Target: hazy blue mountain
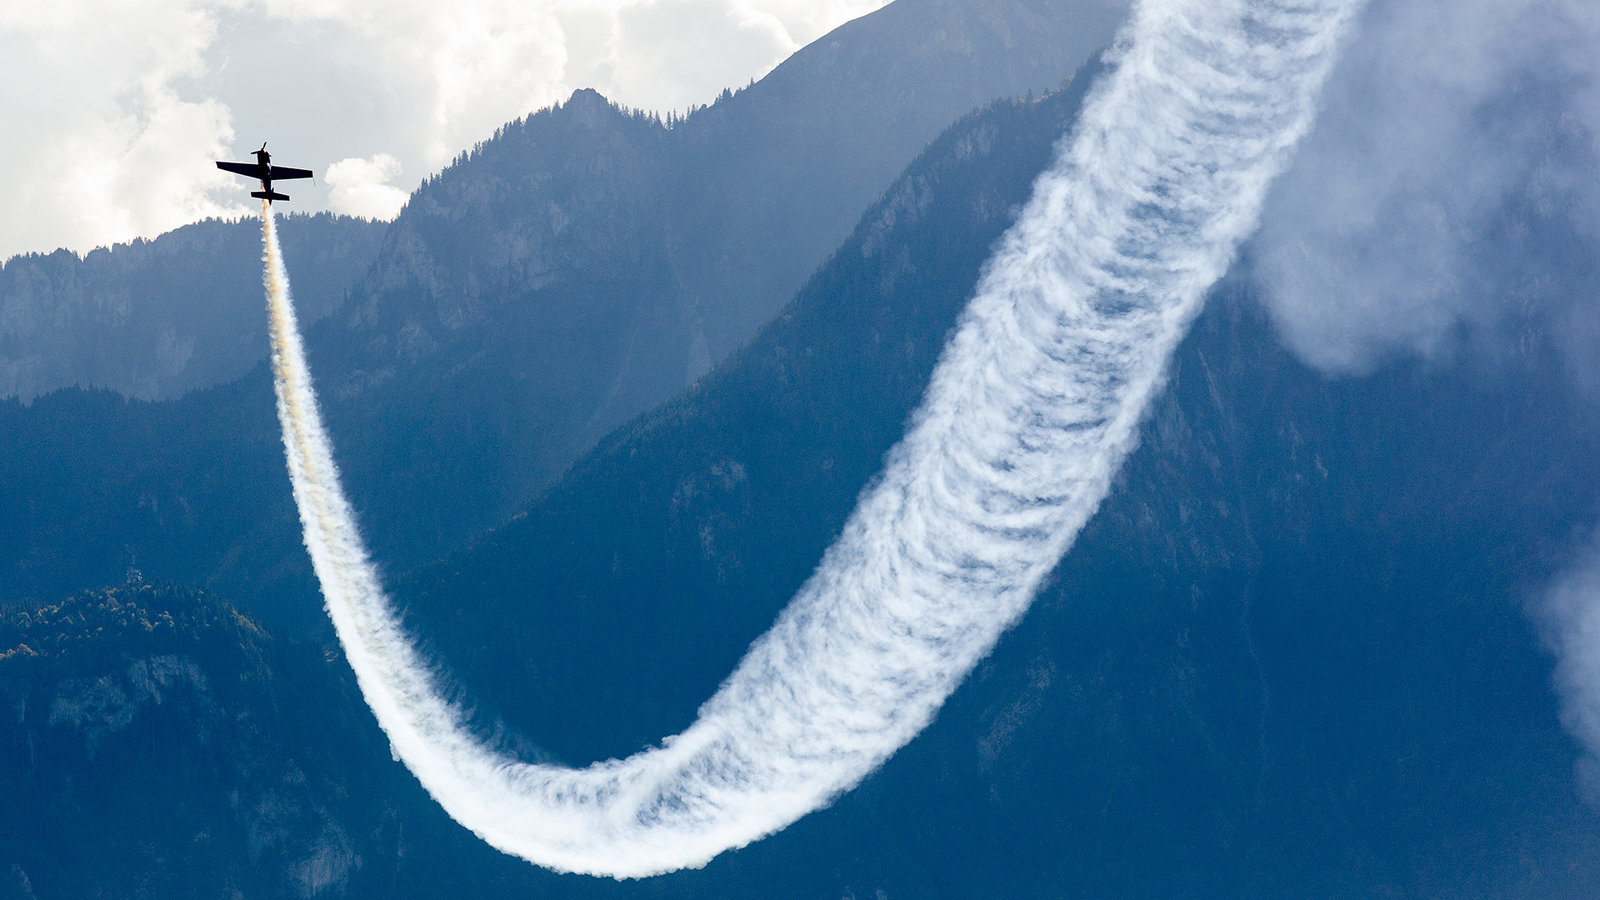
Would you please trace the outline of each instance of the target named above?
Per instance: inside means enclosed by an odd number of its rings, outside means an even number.
[[[1001,103],[956,124],[910,167],[798,296],[753,342],[693,388],[615,432],[567,473],[520,519],[436,567],[452,574],[439,586],[421,572],[404,589],[427,597],[415,610],[427,620],[426,631],[452,661],[461,655],[465,684],[494,684],[539,697],[547,680],[583,695],[634,694],[640,704],[623,745],[585,743],[591,731],[615,726],[565,714],[560,723],[527,722],[523,734],[551,737],[562,757],[614,755],[681,728],[811,569],[903,426],[983,263],[1074,113],[1088,80],[1037,103]],[[595,641],[609,641],[632,662],[614,669],[590,654],[547,654],[542,642],[568,623]],[[491,652],[486,617],[504,616],[509,608],[531,625],[500,632],[521,646],[511,653]],[[553,716],[574,711],[564,702],[530,705]],[[716,629],[677,626],[703,615],[720,623]],[[694,657],[701,677],[685,677],[682,656]],[[674,675],[639,669],[653,662],[674,667]],[[658,626],[673,638],[660,642],[648,637]],[[763,499],[749,492],[762,482],[771,495]]]
[[[750,87],[671,123],[616,107],[590,91],[506,127],[417,190],[344,307],[308,330],[309,352],[346,478],[379,558],[397,570],[420,564],[507,519],[607,431],[678,390],[750,337],[827,257],[894,177],[947,124],[987,99],[1058,85],[1111,29],[1117,2],[902,0],[834,32]],[[0,400],[0,498],[16,525],[0,534],[0,601],[41,602],[116,579],[126,567],[219,591],[268,621],[316,623],[317,610],[285,602],[310,583],[279,456],[268,376],[259,364],[247,377],[168,403],[124,402],[86,389],[42,397],[31,406]],[[318,230],[299,218],[283,222],[285,255],[297,301],[318,294]],[[240,225],[238,260],[203,259],[204,266],[227,267],[253,297],[259,268]]]
[[[902,0],[820,38],[751,87],[669,122],[614,107],[593,91],[579,91],[565,104],[510,124],[419,189],[394,224],[360,298],[313,339],[327,350],[319,370],[353,485],[383,529],[373,529],[376,547],[440,549],[501,521],[609,430],[687,385],[751,337],[837,247],[864,210],[923,147],[958,117],[985,102],[1058,88],[1113,33],[1125,4],[1116,0]],[[426,457],[430,468],[395,472],[391,460]],[[420,520],[413,512],[423,497],[432,514]]]
[[[26,400],[66,386],[99,387],[142,399],[166,399],[241,377],[267,353],[266,325],[260,293],[260,224],[253,219],[237,222],[207,220],[146,240],[97,249],[82,257],[64,250],[14,257],[0,265],[0,396]],[[306,322],[316,321],[338,307],[374,258],[386,224],[326,214],[290,215],[285,228],[286,242],[298,262],[295,281],[296,302]]]

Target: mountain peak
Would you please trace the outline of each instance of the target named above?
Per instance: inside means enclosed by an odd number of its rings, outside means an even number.
[[[562,112],[575,115],[586,124],[598,124],[598,117],[615,111],[613,104],[596,90],[592,88],[581,88],[574,91],[566,102],[561,108]]]

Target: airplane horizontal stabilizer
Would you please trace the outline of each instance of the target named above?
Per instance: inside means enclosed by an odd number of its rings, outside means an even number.
[[[249,195],[255,198],[271,200],[289,201],[289,196],[278,192],[260,191],[254,191]]]

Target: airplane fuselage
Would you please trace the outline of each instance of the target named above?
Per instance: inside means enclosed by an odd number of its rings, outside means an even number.
[[[253,154],[257,157],[257,175],[262,187],[262,192],[268,195],[268,199],[277,199],[273,196],[270,155],[264,146]],[[282,199],[288,199],[285,195]]]

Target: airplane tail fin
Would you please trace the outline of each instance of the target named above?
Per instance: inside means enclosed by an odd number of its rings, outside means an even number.
[[[291,199],[288,195],[277,192],[259,191],[254,191],[249,195],[259,199],[287,201]]]

